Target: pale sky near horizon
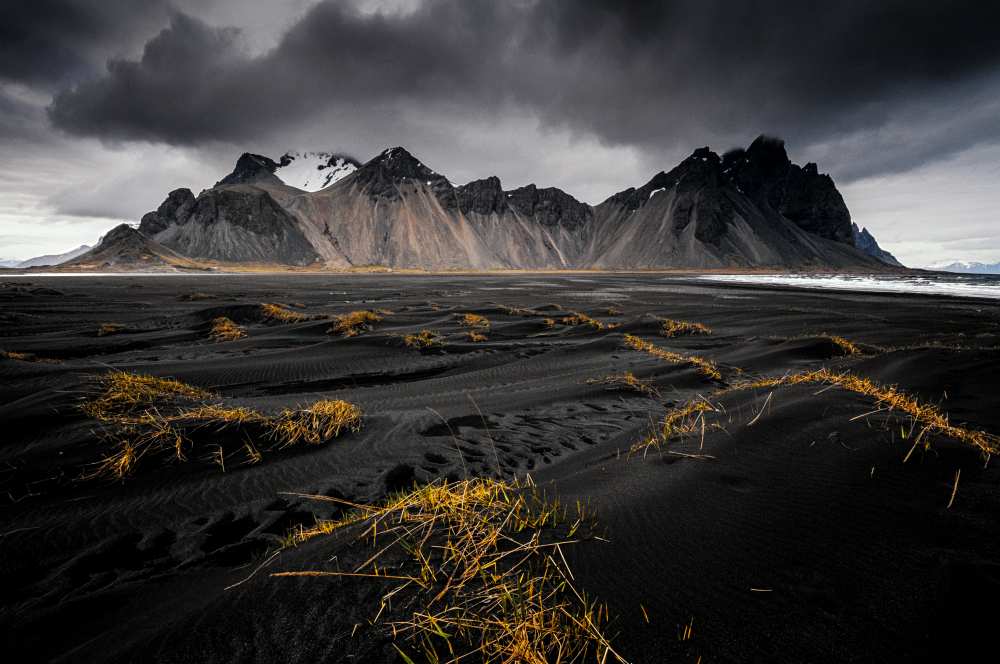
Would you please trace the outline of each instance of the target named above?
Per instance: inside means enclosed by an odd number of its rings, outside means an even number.
[[[274,0],[267,2],[172,0],[39,0],[24,4],[4,0],[0,58],[0,259],[22,259],[88,244],[120,221],[136,221],[178,186],[200,191],[225,175],[243,150],[277,157],[286,150],[337,150],[365,160],[388,146],[401,145],[456,183],[497,174],[508,189],[522,185],[557,186],[589,204],[646,181],[704,144],[721,153],[764,133],[783,137],[793,162],[814,161],[837,182],[856,223],[869,228],[882,246],[910,266],[948,261],[1000,262],[1000,66],[999,7],[984,3],[844,2],[818,9],[790,0],[749,3],[684,0],[666,2],[426,0]]]

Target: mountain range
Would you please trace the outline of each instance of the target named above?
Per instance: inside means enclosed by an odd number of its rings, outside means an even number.
[[[832,179],[811,163],[799,166],[790,162],[782,140],[761,135],[747,148],[721,155],[702,147],[669,171],[660,171],[642,186],[626,189],[592,207],[559,189],[530,185],[506,190],[495,175],[456,186],[401,147],[389,148],[362,165],[348,156],[323,152],[287,153],[277,160],[249,153],[242,154],[231,173],[196,196],[188,188],[171,191],[157,209],[143,216],[137,230],[124,225],[108,234],[97,247],[64,266],[184,268],[233,263],[342,269],[372,266],[433,270],[548,269],[660,269],[664,268],[885,269],[901,266],[867,231],[858,229]]]
[[[935,265],[931,269],[947,272],[974,274],[1000,274],[1000,262],[991,264],[979,262],[952,262],[945,264]]]

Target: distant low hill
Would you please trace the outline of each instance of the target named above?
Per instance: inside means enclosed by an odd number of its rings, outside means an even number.
[[[995,263],[989,264],[978,262],[954,262],[949,264],[933,266],[933,269],[948,272],[976,274],[1000,274],[1000,263]]]
[[[11,267],[23,268],[49,266],[59,265],[75,258],[92,249],[91,245],[82,245],[74,249],[60,254],[54,254],[44,255],[22,261]]]

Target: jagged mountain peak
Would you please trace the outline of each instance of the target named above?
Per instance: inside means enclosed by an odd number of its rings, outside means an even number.
[[[145,237],[139,230],[126,223],[122,223],[109,230],[105,235],[101,237],[97,245],[96,249],[106,249],[112,246],[133,245],[140,245],[144,243]]]
[[[281,165],[270,158],[260,155],[246,152],[241,155],[237,161],[234,170],[224,178],[215,184],[215,186],[259,183],[263,182],[270,183],[281,183],[274,173]]]
[[[903,265],[889,252],[881,248],[872,234],[866,228],[860,227],[855,223],[852,223],[852,232],[855,246],[863,252],[878,259],[886,264],[897,267],[903,267]]]
[[[536,219],[544,226],[554,226],[561,225],[568,228],[578,227],[590,220],[593,215],[592,208],[569,194],[555,187],[539,188],[533,183],[505,193],[506,203],[522,214]]]
[[[740,193],[748,197],[758,205],[767,207],[787,218],[804,230],[824,238],[850,245],[854,244],[849,211],[830,177],[819,173],[814,162],[802,167],[790,162],[783,139],[761,134],[747,148],[729,151],[722,158],[721,173]]]
[[[351,178],[352,182],[364,189],[370,196],[397,199],[400,195],[400,186],[406,184],[424,185],[432,190],[445,205],[454,205],[455,190],[447,178],[431,169],[404,148],[396,146],[385,150],[364,164],[353,173]]]
[[[434,179],[444,177],[431,169],[404,148],[396,146],[385,150],[365,164],[362,168],[366,169],[370,168],[379,170],[385,173],[399,178]]]

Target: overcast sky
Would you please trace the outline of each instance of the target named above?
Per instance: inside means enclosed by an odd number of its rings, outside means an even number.
[[[691,0],[648,2],[617,0],[342,0],[0,0],[0,258],[23,258],[91,243],[107,228],[157,207],[170,189],[186,186],[197,192],[225,176],[243,150],[277,157],[288,149],[342,151],[365,160],[388,146],[402,145],[456,183],[496,173],[508,189],[530,183],[560,187],[590,204],[645,181],[706,144],[721,153],[765,133],[783,137],[794,162],[814,161],[838,183],[855,220],[905,263],[918,266],[945,260],[1000,260],[1000,4],[977,1],[923,2],[918,0],[838,2]]]

